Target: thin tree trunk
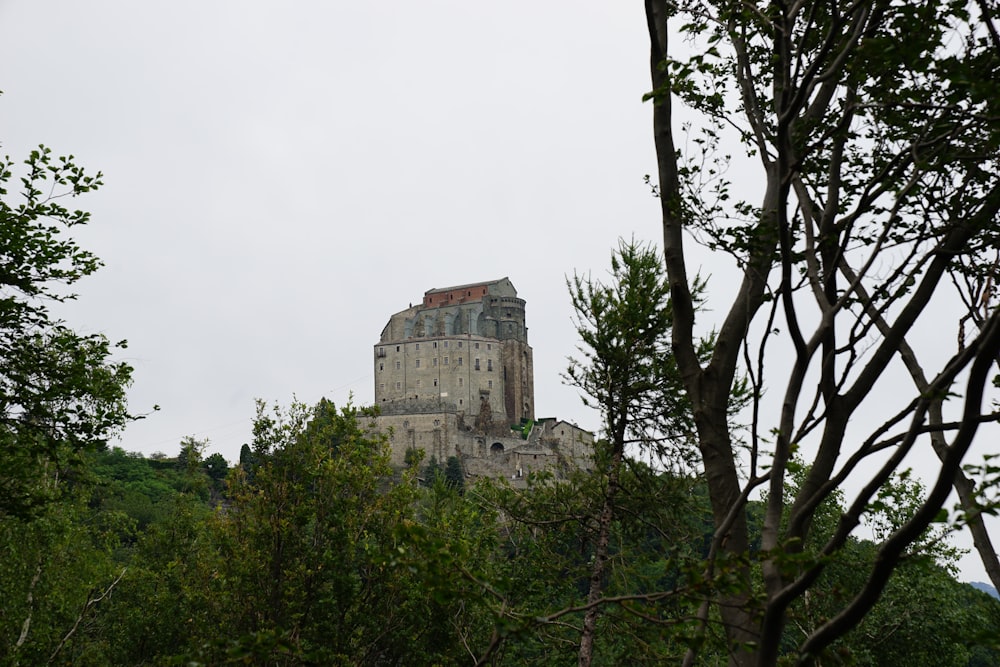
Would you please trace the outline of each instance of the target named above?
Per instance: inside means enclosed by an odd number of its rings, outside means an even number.
[[[587,601],[588,607],[584,617],[578,659],[578,667],[590,667],[593,656],[593,647],[596,630],[596,625],[600,610],[598,603],[603,593],[604,579],[608,559],[611,529],[614,518],[615,502],[620,484],[620,471],[622,463],[624,446],[624,428],[615,433],[608,475],[608,482],[598,523],[597,538],[595,542],[594,559],[590,577]]]

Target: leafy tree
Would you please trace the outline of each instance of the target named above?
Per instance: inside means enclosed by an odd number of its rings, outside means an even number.
[[[90,636],[102,644],[105,659],[94,663],[123,665],[166,664],[175,655],[186,652],[195,637],[213,634],[228,636],[231,630],[222,626],[226,619],[222,605],[226,600],[219,595],[219,576],[222,566],[210,532],[212,513],[207,503],[193,494],[176,492],[156,502],[160,517],[137,536],[136,544],[127,552],[127,572],[111,597],[96,610],[96,626]]]
[[[432,455],[422,470],[423,484],[428,486],[432,485],[436,479],[444,474],[444,469],[437,459],[435,455]]]
[[[105,446],[107,439],[130,419],[125,406],[125,391],[133,370],[125,363],[110,361],[114,346],[102,335],[79,335],[68,328],[50,312],[50,304],[76,298],[66,287],[99,268],[100,261],[65,235],[67,229],[88,223],[89,213],[64,207],[62,200],[96,190],[102,183],[100,172],[92,176],[74,163],[72,156],[55,158],[45,146],[30,153],[20,180],[20,200],[9,201],[9,184],[15,175],[15,165],[8,156],[0,160],[0,457],[5,462],[0,471],[0,515],[26,517],[57,495],[62,487],[54,482],[79,463],[81,452]]]
[[[207,475],[215,482],[220,482],[225,479],[229,471],[229,465],[225,458],[220,453],[213,453],[204,460],[202,466]]]
[[[467,653],[452,630],[463,605],[440,581],[442,566],[417,546],[439,553],[451,546],[415,526],[417,485],[409,477],[395,484],[386,440],[369,429],[372,412],[349,405],[339,410],[326,401],[312,408],[296,404],[285,410],[259,403],[252,447],[258,463],[252,478],[239,469],[230,478],[228,511],[217,515],[209,527],[217,556],[204,559],[210,569],[191,574],[199,594],[190,599],[210,600],[216,620],[193,632],[186,657],[212,663],[238,658],[269,664],[395,664],[406,658],[416,663],[450,662],[442,656]]]
[[[423,459],[425,453],[423,449],[412,447],[408,447],[405,452],[404,457],[404,463],[407,468],[414,468],[418,466]]]
[[[445,467],[443,475],[445,481],[448,486],[460,492],[464,491],[465,483],[465,476],[460,459],[456,456],[449,456],[446,461]]]
[[[654,126],[666,266],[672,303],[672,351],[693,408],[697,447],[713,511],[712,563],[734,579],[700,614],[703,634],[716,614],[725,628],[731,665],[774,665],[782,655],[812,665],[839,639],[865,622],[913,545],[940,513],[982,424],[998,417],[983,405],[991,368],[1000,350],[1000,316],[992,301],[1000,192],[998,101],[1000,97],[1000,38],[989,3],[920,2],[674,2],[645,1],[650,40]],[[856,527],[922,440],[928,442],[941,460],[919,502],[856,568],[864,582],[819,624],[785,646],[790,607],[810,594],[834,556],[850,546]],[[720,308],[717,290],[703,293],[708,307],[723,314],[709,359],[701,358],[695,322],[697,289],[688,274],[692,258],[685,230],[720,257],[731,257],[739,274],[729,306]],[[948,323],[931,299],[948,291],[965,308],[952,322],[961,344],[945,355],[940,344],[920,350],[913,335],[925,321],[936,331]],[[748,447],[743,450],[728,421],[728,408],[741,362],[753,388]],[[851,488],[835,527],[814,558],[802,553],[823,503],[841,488]],[[746,147],[739,174],[760,199],[742,201],[725,177],[728,159],[715,151],[730,136]],[[751,558],[752,537],[746,511],[752,492],[766,489],[758,568]],[[679,99],[697,119],[691,141],[678,141],[674,105]],[[795,451],[802,453],[808,472],[793,494],[785,491]],[[913,392],[902,391],[890,370],[897,360],[911,375]],[[958,489],[973,524],[980,509],[967,487]],[[878,395],[882,422],[874,424],[862,408]],[[991,573],[997,565],[980,532],[976,541]],[[671,41],[679,34],[688,44],[678,50]],[[696,660],[698,644],[693,644],[686,663]]]
[[[31,521],[11,519],[0,521],[0,548],[5,556],[0,561],[0,596],[4,601],[0,614],[0,664],[50,664],[56,661],[75,664],[100,664],[105,662],[101,638],[92,625],[95,616],[120,583],[126,569],[114,558],[122,543],[134,530],[134,524],[122,512],[110,511],[95,512],[87,507],[83,488],[63,494],[59,502],[48,503],[44,508],[37,508]]]

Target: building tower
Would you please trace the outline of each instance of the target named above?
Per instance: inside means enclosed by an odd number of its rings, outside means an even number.
[[[455,412],[476,418],[480,423],[508,424],[534,418],[534,398],[532,348],[528,345],[524,300],[519,297],[508,277],[492,281],[427,290],[421,303],[392,315],[374,349],[375,403],[384,415]]]

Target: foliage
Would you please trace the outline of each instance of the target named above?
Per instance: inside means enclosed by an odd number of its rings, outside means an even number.
[[[0,455],[5,463],[0,474],[0,515],[28,516],[63,490],[54,480],[80,463],[80,453],[104,446],[110,436],[130,419],[125,406],[125,391],[133,370],[126,363],[109,361],[114,347],[102,335],[80,335],[70,330],[50,312],[50,304],[76,298],[64,289],[99,268],[100,261],[65,235],[65,230],[88,223],[89,213],[66,208],[60,200],[93,191],[102,184],[101,174],[91,175],[75,164],[72,156],[56,158],[43,146],[29,154],[18,203],[8,201],[10,182],[14,177],[15,166],[8,156],[0,160]]]
[[[456,456],[449,456],[446,461],[444,472],[444,479],[447,485],[461,493],[464,489],[465,485],[465,476],[460,459]]]
[[[8,517],[0,521],[0,549],[5,555],[0,561],[0,595],[4,601],[0,613],[0,664],[48,664],[57,659],[75,664],[102,664],[100,641],[95,641],[93,624],[96,607],[104,603],[103,594],[115,588],[125,568],[115,559],[122,542],[134,533],[134,523],[120,511],[95,512],[87,507],[85,489],[63,494],[62,499],[38,509],[30,522]]]
[[[259,403],[252,446],[256,463],[252,476],[237,468],[229,479],[227,511],[214,515],[203,529],[209,550],[178,583],[184,594],[184,614],[195,619],[181,658],[209,662],[237,659],[269,664],[387,664],[426,655],[447,663],[449,654],[464,652],[452,630],[465,605],[443,588],[440,560],[429,560],[420,548],[461,552],[447,539],[443,546],[430,538],[430,528],[413,529],[419,490],[410,476],[395,484],[385,440],[369,431],[370,411],[349,405],[339,410],[325,400],[312,409],[297,403],[284,410]]]

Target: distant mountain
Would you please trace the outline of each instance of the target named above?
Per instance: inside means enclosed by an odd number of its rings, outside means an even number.
[[[1000,598],[1000,594],[998,594],[997,590],[991,585],[986,583],[980,582],[968,582],[971,586],[992,596],[995,598]]]

